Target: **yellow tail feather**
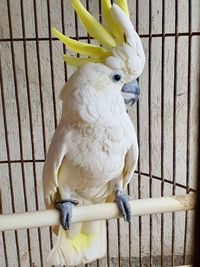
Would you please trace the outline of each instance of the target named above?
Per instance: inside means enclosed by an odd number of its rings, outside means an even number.
[[[78,265],[88,263],[97,259],[104,257],[106,253],[106,225],[105,221],[96,221],[95,226],[96,230],[89,234],[82,231],[78,233],[74,239],[69,239],[67,231],[63,230],[62,226],[60,226],[56,242],[53,248],[49,254],[47,260],[47,262],[51,265],[61,266],[65,265],[70,266]],[[88,226],[89,230],[89,223],[83,223]],[[73,229],[73,224],[72,227]]]
[[[89,247],[95,236],[94,234],[90,234],[90,235],[82,233],[81,231],[78,236],[75,239],[71,240],[69,238],[69,243],[77,250],[85,250]]]

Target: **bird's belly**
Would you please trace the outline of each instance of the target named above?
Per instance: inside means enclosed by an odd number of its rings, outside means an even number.
[[[119,176],[123,170],[124,164],[124,155],[109,157],[107,155],[103,156],[104,155],[99,156],[90,153],[90,155],[87,154],[83,155],[84,160],[80,161],[76,158],[76,161],[69,158],[65,157],[62,163],[59,173],[59,179],[65,180],[71,189],[76,190],[84,190],[88,188],[99,188],[104,186],[111,180]]]

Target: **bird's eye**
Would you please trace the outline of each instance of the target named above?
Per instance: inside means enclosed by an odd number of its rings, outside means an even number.
[[[113,75],[111,77],[113,82],[117,82],[115,83],[122,81],[123,77],[123,74],[119,72],[115,72],[111,74]]]

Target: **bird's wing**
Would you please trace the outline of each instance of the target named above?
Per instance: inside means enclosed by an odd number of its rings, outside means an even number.
[[[134,143],[128,151],[126,155],[125,160],[123,172],[123,189],[125,190],[131,179],[136,168],[138,157],[138,147],[137,142],[135,145]]]
[[[69,131],[69,129],[61,122],[58,126],[56,130],[49,148],[46,158],[43,170],[43,186],[45,202],[47,208],[52,208],[54,205],[54,203],[58,187],[58,174],[62,161],[64,157],[67,152],[67,138]]]

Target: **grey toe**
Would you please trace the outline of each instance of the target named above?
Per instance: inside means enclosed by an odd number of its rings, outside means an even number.
[[[131,208],[129,202],[129,200],[127,195],[122,193],[121,191],[117,190],[115,196],[115,200],[117,204],[121,214],[123,216],[124,220],[128,222],[129,223],[131,222],[131,218],[132,214]]]
[[[67,201],[68,202],[57,202],[55,206],[60,212],[60,222],[64,230],[69,230],[71,228],[72,212],[73,204],[71,202]]]

